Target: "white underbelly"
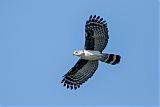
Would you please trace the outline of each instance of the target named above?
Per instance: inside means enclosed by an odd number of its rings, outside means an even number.
[[[90,56],[85,56],[81,57],[82,59],[91,60],[98,60],[102,57],[92,55]]]
[[[85,53],[85,55],[81,56],[82,59],[91,60],[98,60],[102,58],[102,54],[100,52],[96,51],[94,51],[86,50]]]

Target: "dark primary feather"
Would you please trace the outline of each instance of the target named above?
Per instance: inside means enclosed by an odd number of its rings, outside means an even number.
[[[92,18],[92,14],[89,18],[90,19],[86,21],[85,30],[85,49],[88,50],[93,50],[102,52],[105,48],[108,42],[109,37],[108,35],[108,31],[107,24],[105,20],[104,21],[102,17],[101,19],[99,15],[98,18],[95,14]]]
[[[91,77],[94,73],[98,67],[98,61],[90,61],[82,59],[79,59],[77,63],[74,65],[75,66],[71,68],[68,73],[65,74],[63,80],[60,82],[64,84],[64,86],[67,86],[67,88],[74,89],[72,88],[76,89],[80,87],[80,85],[81,85]]]

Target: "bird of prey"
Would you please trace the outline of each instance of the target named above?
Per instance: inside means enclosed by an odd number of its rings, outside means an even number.
[[[108,31],[107,24],[105,20],[99,16],[94,15],[93,17],[92,15],[88,18],[90,19],[86,21],[85,30],[85,41],[84,50],[80,50],[74,51],[73,55],[80,57],[80,58],[76,64],[63,76],[63,81],[62,79],[61,83],[68,88],[77,90],[76,89],[78,88],[90,78],[92,77],[96,70],[97,70],[99,61],[114,65],[119,63],[121,58],[121,56],[119,55],[102,53],[102,52],[105,48],[108,42],[109,37],[108,35]]]

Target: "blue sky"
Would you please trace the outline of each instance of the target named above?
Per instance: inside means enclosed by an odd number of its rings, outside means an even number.
[[[0,3],[0,105],[39,105],[43,106],[47,105],[56,106],[94,106],[129,106],[133,105],[146,106],[144,105],[154,106],[158,105],[158,59],[158,1],[152,0],[91,0],[46,0],[1,0]],[[73,51],[83,49],[84,43],[84,30],[85,22],[91,14],[95,15],[99,15],[107,21],[109,30],[109,35],[110,37],[108,45],[104,52],[111,53],[120,54],[122,57],[121,63],[114,66],[100,62],[99,67],[94,76],[77,90],[67,90],[61,83],[62,77],[76,62],[79,58],[72,55]]]

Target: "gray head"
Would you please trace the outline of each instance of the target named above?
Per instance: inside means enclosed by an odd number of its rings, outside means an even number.
[[[73,55],[80,56],[81,56],[85,53],[84,52],[83,50],[76,50],[78,51],[74,51]]]

